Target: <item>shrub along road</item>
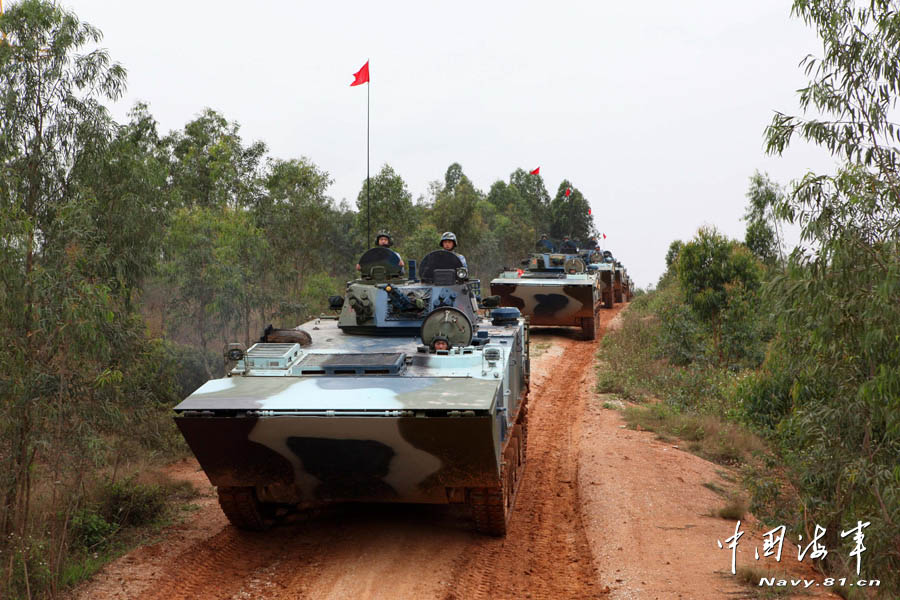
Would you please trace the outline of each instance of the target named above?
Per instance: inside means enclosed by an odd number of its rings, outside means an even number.
[[[211,487],[192,459],[170,467],[172,478],[190,480],[205,493],[187,522],[170,529],[163,541],[137,549],[108,566],[96,579],[73,594],[78,600],[245,598],[276,600],[291,598],[430,598],[449,600],[476,598],[723,598],[755,593],[730,575],[731,553],[715,545],[733,532],[734,522],[705,515],[722,504],[722,499],[702,484],[720,480],[717,466],[655,440],[651,434],[623,429],[618,412],[603,408],[594,391],[594,343],[578,341],[574,332],[546,330],[533,332],[528,462],[507,538],[493,539],[470,533],[465,512],[448,507],[372,505],[338,507],[301,522],[291,523],[262,534],[241,532],[229,525],[218,509]],[[758,536],[751,540],[752,522],[739,546],[738,565],[750,565]],[[603,310],[600,337],[618,312]],[[783,561],[773,572],[803,572]]]

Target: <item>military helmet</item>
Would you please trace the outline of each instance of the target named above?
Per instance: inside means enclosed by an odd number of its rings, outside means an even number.
[[[384,237],[388,238],[388,243],[387,247],[392,246],[392,238],[390,234],[387,230],[381,230],[376,234],[375,239],[375,246],[378,246],[378,242],[379,238]]]
[[[443,335],[438,335],[431,341],[430,348],[432,350],[436,350],[436,346],[439,341],[446,342],[448,351],[451,347],[452,349],[452,344],[449,339],[449,338]]]
[[[442,242],[446,240],[451,240],[454,244],[454,250],[458,246],[458,242],[456,236],[453,232],[447,231],[442,234],[439,244],[439,246],[442,246]]]

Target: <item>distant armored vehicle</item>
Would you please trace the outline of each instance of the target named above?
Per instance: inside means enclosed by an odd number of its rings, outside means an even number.
[[[628,276],[626,271],[624,283],[625,301],[630,302],[633,298],[635,289],[633,280]]]
[[[479,281],[470,279],[457,255],[441,249],[422,259],[417,280],[413,260],[406,278],[400,257],[387,247],[369,249],[359,260],[360,278],[348,283],[345,294],[329,299],[340,317],[314,319],[293,330],[267,330],[260,342],[245,350],[233,343],[226,353],[232,367],[224,378],[208,381],[175,408],[177,425],[213,485],[217,486],[220,506],[230,522],[241,529],[265,529],[290,511],[339,502],[461,503],[469,505],[476,530],[489,534],[504,535],[525,464],[529,354],[527,323],[514,308],[495,308],[487,318],[479,308]]]
[[[491,281],[491,293],[499,296],[501,305],[516,308],[529,319],[530,325],[581,327],[584,339],[595,340],[598,315],[603,285],[593,271],[589,270],[583,257],[578,254],[546,253],[537,252],[524,262],[522,269],[504,271],[495,279]]]
[[[615,276],[614,285],[615,301],[621,303],[626,301],[626,293],[627,287],[626,280],[627,276],[625,272],[625,269],[621,262],[617,261],[615,263]]]
[[[605,250],[599,257],[594,256],[599,261],[590,265],[594,270],[597,276],[603,284],[602,296],[604,308],[613,308],[616,301],[614,290],[615,282],[615,260],[609,250]]]

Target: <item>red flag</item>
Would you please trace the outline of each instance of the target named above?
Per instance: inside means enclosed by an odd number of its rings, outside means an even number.
[[[369,82],[369,61],[367,61],[359,71],[354,74],[354,81],[350,85],[351,87],[354,86]]]
[[[539,175],[540,167],[538,167],[531,171],[530,170],[530,174],[533,175]]]
[[[565,192],[565,196],[568,197],[571,195],[572,190],[571,188],[567,188]]]
[[[588,213],[590,215],[592,215],[592,210],[589,206]]]
[[[603,239],[606,239],[606,236],[604,232],[602,235]]]

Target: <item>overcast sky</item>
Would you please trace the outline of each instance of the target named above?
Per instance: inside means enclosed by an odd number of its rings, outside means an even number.
[[[689,239],[703,223],[714,225],[729,236],[743,238],[748,179],[757,168],[785,184],[810,170],[831,171],[835,162],[821,149],[797,146],[780,158],[764,155],[762,134],[774,110],[797,111],[796,90],[806,82],[797,64],[804,55],[821,51],[814,33],[790,14],[790,1],[648,0],[641,2],[296,2],[191,0],[181,3],[141,3],[119,0],[63,0],[80,18],[102,29],[110,55],[128,69],[128,94],[112,111],[121,121],[135,101],[146,101],[164,132],[181,127],[208,106],[239,122],[245,142],[262,140],[277,158],[307,157],[333,177],[330,196],[354,202],[366,175],[366,86],[349,87],[354,72],[371,59],[371,172],[388,163],[403,177],[415,198],[426,194],[428,182],[442,178],[450,163],[459,162],[470,179],[485,193],[496,179],[507,180],[513,169],[539,167],[552,196],[562,178],[569,178],[590,201],[597,226],[640,287],[655,283],[664,269],[664,254],[673,239]]]

